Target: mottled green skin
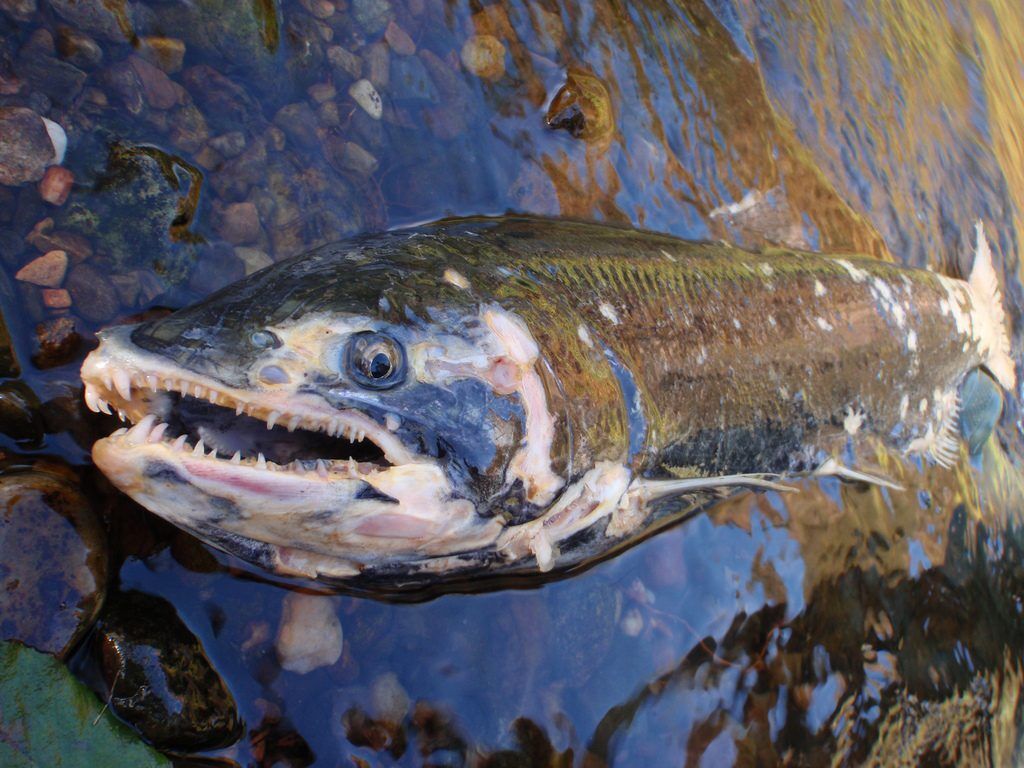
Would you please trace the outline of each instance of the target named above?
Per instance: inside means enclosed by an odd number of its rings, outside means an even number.
[[[630,457],[636,471],[656,475],[665,467],[688,468],[706,475],[805,469],[811,453],[841,435],[848,407],[865,412],[862,430],[891,440],[900,448],[927,429],[935,390],[953,391],[964,374],[982,362],[975,343],[958,333],[953,317],[939,310],[948,293],[935,274],[865,258],[841,257],[866,275],[855,276],[833,257],[781,250],[756,255],[724,244],[686,242],[666,236],[595,225],[524,219],[478,220],[450,224],[447,235],[419,246],[452,265],[456,253],[467,261],[474,291],[493,296],[528,322],[557,381],[555,401],[565,409],[572,428],[573,468],[581,472],[600,459],[619,460],[629,452],[630,413],[608,359],[612,355],[635,382],[642,406],[632,419],[644,423],[642,448]],[[902,327],[880,299],[874,279],[885,281],[905,308]],[[580,340],[578,325],[585,327],[595,349]],[[910,405],[903,419],[899,410],[905,395]],[[930,401],[926,415],[919,411],[921,399]],[[617,323],[601,309],[610,305]]]

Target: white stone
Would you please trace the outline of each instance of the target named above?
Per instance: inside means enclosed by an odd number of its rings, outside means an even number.
[[[381,97],[370,81],[364,78],[353,83],[350,87],[348,92],[355,102],[367,112],[372,118],[377,120],[381,119],[383,110]]]
[[[275,641],[275,648],[280,665],[285,670],[302,674],[333,664],[341,657],[343,639],[343,630],[337,615],[335,601],[330,597],[290,592],[284,599],[281,624]]]

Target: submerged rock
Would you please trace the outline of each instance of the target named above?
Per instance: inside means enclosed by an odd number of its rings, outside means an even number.
[[[275,643],[276,653],[282,668],[288,671],[305,674],[321,667],[333,665],[341,655],[343,639],[342,627],[337,615],[337,605],[330,597],[290,592],[284,599],[281,622]]]
[[[14,186],[40,180],[43,176],[45,169],[56,161],[56,149],[43,118],[32,110],[20,107],[0,107],[0,184]]]
[[[33,469],[10,470],[0,475],[0,573],[3,587],[0,591],[0,639],[15,639],[34,648],[62,657],[66,656],[91,625],[103,603],[107,574],[106,533],[88,501],[73,483],[71,472],[59,466],[40,463]]]
[[[552,100],[546,115],[546,123],[551,129],[564,130],[574,137],[592,143],[596,143],[608,140],[616,129],[614,109],[608,88],[602,80],[590,73],[576,69],[570,69],[563,84]]]
[[[188,750],[227,745],[235,741],[241,733],[241,724],[232,695],[206,655],[199,641],[183,623],[169,602],[151,595],[132,591],[113,595],[100,618],[95,644],[112,709],[152,743],[163,748]]]
[[[22,448],[27,450],[40,448],[44,438],[44,428],[39,416],[40,403],[33,390],[21,381],[11,381],[0,384],[0,433],[12,439]]]

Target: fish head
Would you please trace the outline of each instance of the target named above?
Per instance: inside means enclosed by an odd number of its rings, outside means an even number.
[[[307,576],[348,577],[370,570],[395,574],[428,568],[441,573],[493,555],[493,544],[512,516],[543,509],[564,485],[563,420],[550,408],[549,393],[557,389],[528,328],[515,313],[473,291],[462,274],[431,260],[408,257],[387,259],[367,248],[350,251],[326,249],[256,274],[196,305],[150,322],[107,329],[81,368],[87,404],[95,410],[119,410],[133,425],[95,443],[93,460],[116,486],[152,511],[214,545],[270,570]]]

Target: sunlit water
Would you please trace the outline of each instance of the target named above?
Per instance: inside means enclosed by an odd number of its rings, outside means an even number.
[[[155,306],[179,306],[242,274],[252,250],[276,260],[348,234],[453,215],[520,211],[625,222],[690,238],[722,238],[752,248],[778,243],[829,251],[852,250],[956,275],[969,268],[972,225],[982,218],[990,234],[1019,343],[1022,297],[1018,241],[1024,219],[1024,9],[1012,2],[934,4],[920,0],[546,4],[445,4],[439,0],[347,3],[319,22],[300,3],[248,3],[228,32],[211,31],[222,3],[129,5],[133,33],[185,39],[184,69],[169,76],[189,94],[168,110],[140,101],[109,72],[134,50],[129,42],[100,38],[104,56],[75,96],[55,91],[30,105],[66,127],[76,187],[62,208],[45,207],[28,191],[5,193],[0,223],[9,271],[26,260],[25,234],[45,215],[90,238],[104,275],[149,270],[160,289],[121,304],[113,321]],[[280,670],[272,643],[287,589],[171,530],[122,498],[104,496],[118,585],[170,599],[228,683],[247,727],[239,744],[209,753],[245,764],[340,765],[351,761],[485,765],[968,764],[1008,764],[1018,755],[1024,572],[1019,520],[1019,410],[1014,403],[982,458],[946,471],[886,456],[871,456],[907,487],[902,493],[806,481],[801,494],[735,496],[589,571],[543,585],[398,603],[327,594],[342,622],[346,646],[338,664],[305,676]],[[185,215],[144,227],[111,180],[107,149],[115,142],[163,149]],[[34,322],[50,316],[35,289],[9,279],[3,303],[27,381],[43,401],[77,396],[77,361],[42,372],[29,363]],[[55,30],[61,19],[48,11],[17,22],[0,15],[1,53],[15,75],[37,57],[40,29]],[[89,442],[111,426],[78,412],[73,429],[51,417],[42,449],[87,467]],[[460,53],[473,33],[500,40],[505,72],[490,79],[467,72]],[[373,119],[347,92],[353,78],[332,45],[356,54],[384,100],[382,120]],[[226,205],[254,202],[261,230],[234,249],[219,225]],[[396,683],[409,698],[384,742],[366,737],[365,718],[381,720],[380,691]],[[240,155],[206,148],[235,130],[245,139]],[[416,50],[370,17],[383,6]],[[5,102],[19,105],[46,84],[34,83]],[[73,666],[87,676],[91,656],[84,647]]]

